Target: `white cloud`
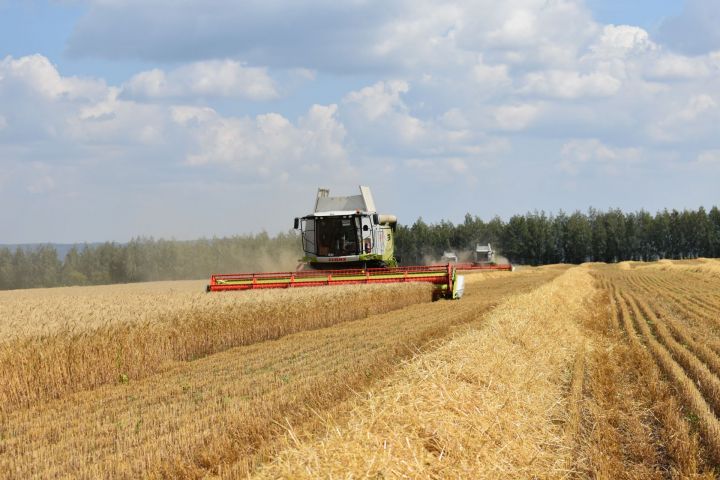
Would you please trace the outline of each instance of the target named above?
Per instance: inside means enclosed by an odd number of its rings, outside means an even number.
[[[45,194],[53,190],[57,183],[51,174],[49,166],[39,162],[33,162],[30,166],[31,168],[28,173],[30,177],[26,186],[26,190],[30,193],[36,195]]]
[[[583,64],[594,66],[597,70],[616,75],[622,78],[635,76],[647,78],[653,81],[690,80],[698,81],[720,73],[720,65],[715,54],[692,56],[680,55],[667,50],[653,41],[647,32],[641,28],[627,25],[609,25],[604,28],[603,34],[590,48],[590,52],[580,59]]]
[[[373,121],[398,109],[405,110],[404,105],[400,99],[400,95],[409,92],[409,86],[407,82],[400,80],[394,80],[386,82],[379,82],[371,86],[365,87],[357,91],[353,91],[345,96],[344,102],[359,107],[362,114],[368,121]]]
[[[442,114],[440,118],[440,122],[447,128],[455,130],[462,130],[466,129],[471,126],[469,121],[466,116],[461,109],[457,108],[452,108]]]
[[[663,118],[653,121],[648,127],[649,134],[656,140],[662,142],[678,142],[696,139],[703,136],[707,133],[716,133],[716,125],[720,120],[720,109],[718,109],[718,103],[711,95],[703,93],[694,95],[683,103],[677,102],[666,107],[668,111]]]
[[[277,98],[278,94],[275,84],[265,68],[249,67],[233,60],[214,60],[192,63],[167,72],[157,69],[142,72],[132,77],[123,88],[124,92],[133,97],[148,98],[164,98],[201,96],[236,97],[254,100],[267,100]],[[302,69],[302,75],[307,76],[309,71]]]
[[[344,2],[329,4],[323,0],[309,0],[301,5],[288,1],[242,4],[215,2],[216,9],[196,0],[183,0],[180,5],[166,0],[149,4],[140,0],[109,3],[97,0],[75,28],[69,43],[70,54],[118,58],[138,58],[154,61],[195,61],[208,58],[239,58],[256,65],[267,65],[273,68],[304,68],[345,73],[371,70],[389,72],[428,71],[433,69],[474,64],[478,54],[486,54],[490,64],[507,63],[551,64],[559,67],[573,61],[577,54],[600,30],[581,0],[510,0],[499,3],[493,0],[460,0],[439,3],[431,0],[415,0]],[[174,15],[166,15],[171,8]]]
[[[605,73],[595,73],[585,74],[575,71],[568,71],[550,70],[550,71],[531,73],[526,76],[521,91],[527,94],[536,94],[549,97],[568,99],[577,99],[583,97],[607,97],[615,94],[621,89],[621,81]]]
[[[479,84],[481,88],[496,88],[508,86],[512,83],[507,65],[502,64],[496,65],[489,65],[485,63],[481,54],[477,63],[472,68],[472,78]]]
[[[538,32],[538,26],[537,11],[522,8],[510,11],[499,27],[489,32],[486,36],[491,42],[507,46],[527,45],[536,39]]]
[[[489,145],[506,144],[488,136],[479,129],[474,129],[471,121],[460,108],[449,109],[435,118],[422,117],[404,100],[411,92],[411,85],[405,81],[396,80],[387,82],[379,82],[373,85],[347,94],[340,106],[339,115],[347,129],[357,150],[370,155],[384,156],[389,154],[400,158],[424,161],[431,157],[435,163],[439,157],[444,162],[452,158],[464,158],[468,159],[481,158],[489,154]]]
[[[666,54],[661,56],[649,66],[648,71],[650,77],[658,79],[691,79],[696,80],[708,77],[711,73],[711,68],[708,63],[706,58],[700,57],[688,57],[672,54]]]
[[[8,56],[0,61],[0,78],[3,90],[7,91],[11,89],[16,90],[31,91],[47,99],[60,101],[65,100],[84,100],[96,98],[104,92],[107,87],[103,81],[74,77],[61,77],[54,65],[44,56],[37,54],[18,58]]]
[[[644,54],[655,50],[659,47],[650,40],[648,32],[639,27],[624,25],[606,25],[603,29],[602,35],[599,38],[590,48],[593,56],[602,59],[620,59]]]
[[[677,113],[677,119],[685,122],[694,120],[706,112],[717,108],[717,102],[709,95],[705,94],[701,94],[692,97],[688,102],[687,106],[684,109]]]
[[[374,85],[351,92],[344,97],[342,104],[342,116],[351,127],[367,136],[375,137],[375,141],[386,145],[405,146],[423,143],[427,137],[428,127],[425,122],[410,114],[406,104],[402,101],[401,96],[409,91],[409,83],[399,80],[384,82],[378,82]]]
[[[293,171],[320,171],[336,176],[347,174],[352,170],[343,144],[346,133],[344,127],[336,119],[337,105],[326,106],[314,105],[295,125],[280,114],[272,113],[260,115],[254,118],[232,118],[224,117],[209,109],[174,108],[173,119],[186,128],[192,139],[192,152],[186,158],[188,164],[198,166],[217,164],[225,165],[249,175],[268,178],[287,179]]]
[[[30,162],[42,155],[49,155],[57,166],[89,162],[95,165],[113,165],[118,161],[129,169],[134,165],[148,165],[151,171],[162,169],[161,164],[181,165],[183,159],[195,165],[225,165],[270,179],[279,178],[291,172],[316,168],[318,164],[344,173],[350,169],[343,144],[346,131],[336,118],[337,106],[314,106],[295,123],[276,113],[258,114],[255,118],[223,116],[208,107],[142,103],[124,99],[119,88],[106,86],[102,81],[62,76],[46,58],[37,55],[16,59],[9,57],[0,62],[0,119],[12,118],[14,122],[2,122],[4,139],[0,141],[0,151],[11,149],[22,153],[14,155],[17,161],[25,159]],[[44,170],[34,173],[27,185],[27,192],[43,194],[60,186],[56,175]],[[193,87],[199,91],[210,86],[191,76]],[[26,143],[32,136],[37,137],[32,148],[26,148]]]
[[[502,106],[496,109],[494,115],[495,120],[500,128],[506,130],[517,131],[525,129],[538,115],[540,109],[537,105],[523,104],[521,105],[516,105]]]
[[[132,102],[109,99],[92,106],[96,109],[81,109],[76,116],[68,118],[65,125],[69,139],[82,144],[112,144],[125,146],[136,145],[162,145],[174,140],[174,135],[180,133],[171,131],[172,127],[167,108],[155,105],[148,105]],[[106,112],[101,114],[96,112]]]
[[[720,168],[720,148],[715,150],[710,150],[701,152],[698,156],[695,163],[701,167]]]
[[[7,134],[5,143],[40,142],[53,142],[58,145],[70,146],[79,136],[102,143],[107,139],[101,132],[113,128],[118,124],[117,113],[110,108],[117,90],[99,79],[61,76],[57,69],[47,58],[39,54],[19,58],[7,57],[0,62],[0,114],[9,120],[4,130]],[[134,111],[127,119],[127,126],[132,129],[143,123],[143,116]],[[118,133],[122,143],[127,142],[126,131]]]
[[[401,0],[391,7],[385,2],[379,2],[370,8],[379,8],[390,14],[380,20],[377,25],[367,25],[365,31],[368,35],[367,44],[362,47],[357,42],[344,45],[352,57],[348,59],[335,59],[330,62],[351,60],[372,65],[381,65],[392,70],[401,69],[405,70],[424,69],[443,66],[454,63],[462,63],[468,54],[460,51],[455,47],[457,29],[462,25],[463,5],[450,3],[440,4],[424,0],[412,2]]]
[[[487,0],[478,2],[461,2],[465,13],[462,28],[458,34],[462,47],[488,53],[489,57],[501,59],[509,63],[543,64],[561,66],[575,58],[578,52],[595,34],[597,27],[582,2],[567,0],[548,2],[540,0],[512,0],[500,3]]]
[[[560,170],[573,175],[578,174],[581,169],[588,166],[598,168],[602,171],[609,174],[617,174],[630,163],[635,163],[641,159],[641,151],[637,148],[614,148],[606,145],[597,139],[571,140],[562,146],[561,153],[562,158],[557,166]]]

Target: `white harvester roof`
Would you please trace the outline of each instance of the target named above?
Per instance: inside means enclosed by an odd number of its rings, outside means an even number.
[[[485,253],[493,251],[490,244],[484,245],[482,245],[478,244],[476,247],[476,252],[481,253]]]
[[[442,257],[442,259],[445,259],[457,261],[458,257],[457,256],[454,252],[451,252],[445,251]]]
[[[360,195],[331,197],[329,195],[329,189],[320,188],[318,191],[314,211],[315,215],[322,214],[332,215],[354,213],[359,210],[365,212],[373,213],[377,212],[370,188],[366,186],[360,186]]]

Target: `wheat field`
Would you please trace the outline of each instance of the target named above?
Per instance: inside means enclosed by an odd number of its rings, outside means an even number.
[[[198,282],[162,282],[148,285],[148,292],[140,293],[140,286],[94,287],[56,292],[51,289],[40,291],[26,304],[21,296],[4,306],[4,314],[13,319],[4,323],[5,336],[0,338],[0,412],[11,411],[18,406],[25,407],[70,393],[143,378],[172,368],[179,362],[186,362],[238,346],[274,339],[299,331],[319,328],[433,300],[431,287],[423,284],[399,284],[389,288],[373,285],[362,288],[352,286],[334,289],[305,289],[275,292],[261,290],[212,295],[201,292]]]
[[[4,292],[0,294],[0,478],[446,478],[719,478],[720,470],[720,260],[701,260],[675,262],[561,265],[468,275],[464,299],[433,301],[428,285],[404,284],[205,294],[201,282],[176,282]]]

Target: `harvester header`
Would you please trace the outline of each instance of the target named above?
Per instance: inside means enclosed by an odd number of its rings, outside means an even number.
[[[426,266],[333,270],[306,270],[291,272],[249,273],[212,275],[206,291],[223,291],[288,288],[330,286],[337,285],[403,283],[428,283],[435,286],[436,295],[443,298],[454,299],[461,298],[464,291],[464,277],[457,275],[457,270],[451,265]]]

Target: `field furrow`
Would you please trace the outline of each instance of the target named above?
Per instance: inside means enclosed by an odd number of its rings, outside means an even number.
[[[616,343],[617,336],[612,331],[600,337],[593,352],[589,369],[588,394],[584,424],[586,442],[582,453],[588,462],[581,471],[583,478],[663,478],[667,477],[700,478],[704,469],[701,460],[704,456],[697,438],[693,433],[674,395],[674,391],[663,378],[658,366],[651,355],[632,332],[627,343]],[[610,307],[608,322],[614,323],[614,317],[622,317],[626,328],[632,328],[628,307],[617,293],[614,282],[609,282],[608,299]],[[704,478],[714,478],[713,474],[705,474]]]
[[[582,439],[577,470],[580,478],[648,478],[661,477],[664,470],[668,469],[663,451],[660,441],[664,441],[666,436],[661,424],[653,420],[655,416],[659,416],[666,411],[653,412],[656,400],[651,395],[640,372],[645,365],[641,362],[642,358],[634,353],[641,351],[625,345],[608,348],[613,342],[611,335],[605,342],[601,342],[602,347],[593,350],[589,358],[586,397],[583,408]],[[689,471],[696,472],[696,466],[690,466]]]
[[[698,426],[708,447],[710,456],[716,461],[720,461],[720,458],[716,458],[720,453],[720,422],[694,382],[685,371],[673,358],[666,348],[656,340],[640,308],[630,295],[620,295],[631,313],[634,320],[633,324],[638,328],[643,340],[649,347],[664,374],[668,376],[675,385],[683,401],[698,419]]]
[[[689,329],[692,333],[692,337],[696,342],[701,342],[714,351],[715,357],[720,351],[720,330],[716,316],[704,309],[688,303],[686,298],[669,293],[664,283],[652,281],[657,275],[646,275],[638,276],[629,280],[629,285],[636,291],[652,297],[652,305],[655,309],[662,305],[664,314],[678,319],[675,323],[681,322],[688,325]]]
[[[622,316],[618,309],[617,294],[615,286],[610,282],[606,280],[605,283],[605,288],[607,292],[608,296],[609,305],[609,309],[611,317],[611,327],[618,332],[625,332],[622,320]]]
[[[720,375],[720,355],[710,348],[706,342],[708,342],[707,332],[689,329],[684,322],[678,319],[666,302],[658,302],[651,304],[646,302],[646,307],[650,309],[653,315],[658,318],[662,319],[662,323],[667,326],[673,338],[681,345],[686,348],[700,359],[712,372],[716,377]]]
[[[576,429],[573,416],[581,390],[584,368],[583,339],[578,326],[588,315],[594,291],[589,273],[575,269],[531,293],[515,296],[489,315],[487,328],[456,337],[435,351],[418,357],[408,364],[381,389],[357,399],[348,419],[330,419],[325,433],[318,437],[295,441],[289,435],[286,449],[257,474],[256,478],[381,478],[389,475],[402,478],[552,478],[565,476],[572,467],[572,434]],[[573,371],[575,380],[566,377],[565,370]]]
[[[619,305],[619,314],[622,320],[623,330],[625,334],[632,344],[638,346],[641,344],[638,331],[634,322],[627,303],[623,298],[619,291],[616,289],[614,293],[614,300],[617,305]]]
[[[716,417],[720,411],[720,379],[712,373],[705,363],[699,360],[695,354],[685,346],[676,341],[663,320],[656,315],[643,299],[634,296],[633,300],[638,307],[642,316],[650,327],[653,337],[670,353],[673,358],[695,382],[707,403],[712,409]]]
[[[652,277],[657,283],[674,292],[683,296],[692,296],[694,300],[715,311],[720,312],[720,280],[710,278],[691,271],[683,272],[683,281],[679,282],[664,275],[662,275],[662,271],[656,271]]]
[[[696,343],[704,345],[716,356],[720,355],[720,316],[711,312],[706,308],[699,308],[693,305],[688,305],[684,297],[675,295],[667,295],[665,289],[648,292],[653,296],[654,301],[653,304],[663,309],[664,314],[675,319],[677,323],[687,325],[687,329]]]
[[[661,294],[670,301],[678,306],[677,310],[685,313],[688,318],[697,317],[697,325],[705,325],[717,330],[720,325],[720,318],[717,313],[712,311],[707,308],[699,306],[690,301],[688,298],[668,292],[667,290],[663,290]]]
[[[709,285],[697,282],[689,273],[682,273],[682,281],[670,281],[662,276],[662,272],[653,272],[653,275],[649,274],[643,277],[645,281],[654,285],[656,290],[659,290],[672,297],[672,299],[685,305],[690,305],[694,312],[704,315],[709,315],[709,318],[718,318],[720,311],[720,284],[711,284]]]

